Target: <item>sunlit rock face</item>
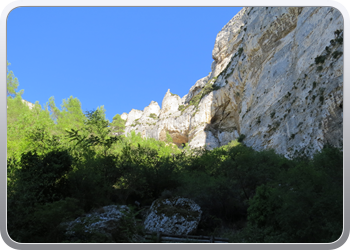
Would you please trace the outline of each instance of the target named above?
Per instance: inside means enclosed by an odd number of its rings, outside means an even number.
[[[134,109],[133,108],[127,116],[126,124],[124,125],[128,126],[132,125],[134,121],[138,119],[142,116],[143,112],[139,110]]]
[[[122,119],[126,121],[128,117],[128,114],[124,112],[121,116]]]
[[[246,135],[245,144],[257,150],[272,148],[287,157],[294,157],[301,154],[312,155],[326,144],[342,147],[343,141],[343,42],[343,19],[341,13],[332,7],[249,7],[243,9],[218,33],[212,54],[214,61],[211,66],[213,71],[207,76],[199,80],[190,89],[187,95],[181,98],[168,91],[164,97],[158,117],[151,122],[147,120],[134,122],[137,119],[133,110],[128,114],[126,134],[133,129],[146,137],[152,137],[164,141],[168,132],[177,145],[188,142],[191,147],[206,147],[210,149],[224,145],[242,134]]]
[[[143,117],[144,119],[149,117],[153,118],[151,117],[158,117],[160,113],[160,108],[157,102],[153,101],[148,105],[150,106],[145,107],[142,115],[142,119]]]

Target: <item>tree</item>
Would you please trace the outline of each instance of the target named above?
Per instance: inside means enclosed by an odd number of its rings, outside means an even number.
[[[106,156],[108,151],[115,142],[121,139],[117,136],[110,136],[111,131],[109,125],[109,121],[105,117],[105,110],[103,106],[102,106],[93,111],[86,111],[86,117],[83,128],[79,130],[73,129],[65,129],[68,134],[68,138],[70,138],[70,141],[76,141],[76,146],[80,145],[84,150],[92,146],[96,146],[95,148],[96,152],[102,151],[103,155]]]
[[[110,123],[111,132],[116,135],[121,135],[123,132],[124,134],[125,126],[126,121],[124,119],[123,120],[119,114],[116,114],[113,118],[113,120],[111,124]]]
[[[8,66],[11,64],[8,62],[7,63],[7,96],[9,96],[13,98],[18,95],[22,95],[24,91],[25,90],[16,91],[19,85],[17,77],[14,76],[13,72],[8,70]]]
[[[53,96],[51,97],[50,97],[48,102],[46,103],[45,107],[50,111],[52,120],[54,120],[56,123],[59,117],[60,117],[60,113],[61,113],[59,109],[56,106],[55,101]]]
[[[92,134],[99,137],[104,138],[108,136],[110,132],[109,123],[105,116],[105,111],[104,106],[100,106],[102,107],[98,107],[96,110],[90,111],[86,111],[85,113],[87,120],[86,118],[85,124],[87,131],[88,131]]]
[[[342,178],[338,178],[342,175],[342,155],[338,149],[332,148],[324,148],[321,153],[315,154],[315,159],[312,161],[307,160],[301,161],[295,166],[280,172],[277,180],[261,185],[257,188],[255,196],[249,200],[248,217],[249,223],[263,231],[262,237],[258,240],[262,242],[304,242],[308,243],[323,242],[332,242],[338,239],[342,233],[343,223],[343,205]]]
[[[48,110],[43,110],[37,102],[31,110],[26,104],[22,102],[22,99],[20,95],[18,95],[13,98],[8,98],[7,119],[7,147],[8,157],[17,157],[22,153],[35,148],[36,143],[31,135],[38,132],[52,134],[56,128],[54,123],[51,118]]]
[[[58,127],[59,134],[65,134],[65,130],[73,128],[77,129],[81,129],[84,125],[85,120],[86,118],[81,108],[81,104],[77,97],[76,99],[71,95],[68,99],[64,99],[61,106],[61,110],[58,109],[55,104],[54,97],[50,97],[49,101],[46,105],[46,108],[50,110],[51,114],[51,118],[55,121]]]

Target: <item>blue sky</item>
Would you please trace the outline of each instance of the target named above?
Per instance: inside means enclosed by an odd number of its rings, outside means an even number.
[[[132,108],[143,110],[152,100],[157,102],[160,106],[167,89],[181,97],[188,93],[189,89],[199,79],[205,76],[211,71],[212,51],[217,33],[242,8],[234,7],[21,7],[11,11],[7,20],[7,59],[11,64],[9,68],[19,80],[19,89],[24,89],[23,98],[33,103],[37,101],[43,106],[52,95],[59,108],[63,100],[71,96],[76,97],[81,101],[83,111],[93,110],[104,104],[107,118],[111,121],[114,115],[129,112]]]

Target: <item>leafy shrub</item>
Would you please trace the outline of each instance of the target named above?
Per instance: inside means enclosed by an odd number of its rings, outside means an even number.
[[[238,142],[242,142],[244,140],[246,136],[244,134],[240,134],[239,139],[238,137]]]
[[[9,222],[8,225],[8,231],[11,238],[19,242],[42,243],[58,242],[64,239],[64,228],[60,226],[62,222],[72,220],[79,216],[83,213],[78,200],[67,197],[66,198],[52,203],[38,204],[32,207],[21,207],[19,201],[10,200],[9,206],[8,217]]]
[[[343,38],[344,37],[340,36],[336,38],[335,41],[340,44],[343,44]]]
[[[135,236],[139,235],[145,235],[143,223],[139,223],[141,220],[137,218],[137,215],[142,211],[136,211],[134,207],[130,206],[129,207],[128,211],[123,212],[124,216],[120,219],[118,226],[114,231],[112,235],[113,240],[117,243],[139,243],[138,237]]]
[[[201,221],[198,229],[209,230],[210,232],[214,225],[215,227],[222,224],[224,220],[232,221],[236,218],[241,217],[240,213],[242,209],[239,201],[240,197],[238,189],[237,190],[233,184],[226,185],[230,183],[228,179],[223,177],[219,178],[213,178],[209,175],[200,171],[195,171],[190,174],[184,175],[181,179],[181,185],[175,192],[175,194],[183,197],[187,197],[194,200],[201,208],[203,212]]]
[[[158,117],[155,113],[151,113],[149,116],[150,118],[157,119]]]
[[[341,35],[342,30],[336,30],[334,33],[335,36],[338,37],[339,37],[340,33]]]
[[[317,64],[322,63],[320,64],[324,63],[325,59],[326,59],[326,55],[322,55],[324,56],[317,56],[315,59],[315,63]]]
[[[324,101],[324,96],[320,96],[319,99],[319,100],[321,103],[322,105]]]
[[[193,97],[192,98],[189,104],[194,106],[197,108],[202,98],[203,98],[211,92],[217,90],[221,88],[220,86],[215,84],[215,79],[216,81],[217,77],[213,77],[212,79],[208,80],[208,81],[201,91]],[[179,109],[180,111],[180,106]]]
[[[332,53],[332,57],[335,59],[342,55],[344,53],[340,51],[336,51]]]
[[[201,99],[201,92],[199,93],[193,97],[192,98],[189,103],[189,105],[194,105],[192,106],[198,107],[198,105]]]
[[[29,205],[32,204],[50,202],[58,200],[63,196],[65,192],[64,188],[66,181],[65,175],[72,169],[72,158],[67,151],[52,151],[40,157],[36,152],[30,152],[22,154],[18,169],[16,174],[17,178],[15,189],[15,195],[17,199],[21,199]]]
[[[166,133],[166,141],[170,143],[174,141],[173,140],[171,136],[167,130]]]
[[[185,110],[185,106],[183,105],[179,105],[178,110],[180,111],[184,111]]]
[[[270,242],[277,239],[273,237],[273,234],[279,236],[280,242],[331,242],[336,240],[341,235],[342,229],[342,181],[339,174],[342,167],[342,157],[338,150],[333,148],[325,148],[320,154],[316,154],[314,162],[301,161],[294,167],[281,172],[277,180],[272,182],[268,185],[262,185],[257,188],[257,192],[253,199],[249,202],[248,215],[248,219],[251,224],[263,230],[263,237],[260,242]],[[327,169],[335,170],[336,174],[331,174]]]
[[[121,175],[121,171],[117,168],[116,163],[106,166],[102,165],[105,160],[99,159],[94,159],[96,160],[91,160],[83,165],[78,165],[75,171],[70,173],[68,176],[67,185],[69,192],[69,196],[76,199],[80,200],[80,205],[84,210],[86,212],[90,211],[93,207],[95,207],[106,205],[110,202],[110,198],[112,195],[112,186]]]
[[[240,57],[243,52],[243,48],[242,47],[238,49],[238,56]]]

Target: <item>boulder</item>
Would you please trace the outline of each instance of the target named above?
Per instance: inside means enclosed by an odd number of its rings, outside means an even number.
[[[79,217],[73,221],[64,223],[62,226],[66,227],[65,234],[68,241],[76,241],[81,242],[90,241],[93,236],[91,235],[100,235],[99,237],[105,238],[109,242],[116,242],[115,235],[118,234],[120,224],[120,220],[125,214],[131,210],[125,205],[117,206],[119,205],[110,205],[99,208],[94,211],[83,216]],[[131,234],[131,238],[135,238],[132,236]],[[132,239],[128,240],[132,242]]]
[[[200,207],[193,201],[187,198],[175,197],[176,198],[158,199],[153,202],[148,215],[146,218],[144,223],[146,231],[155,232],[159,231],[163,233],[180,235],[185,234],[185,235],[190,234],[195,232],[199,223],[201,216],[202,212]]]

